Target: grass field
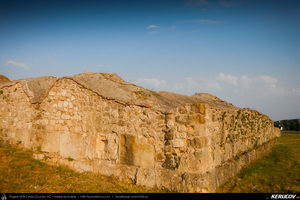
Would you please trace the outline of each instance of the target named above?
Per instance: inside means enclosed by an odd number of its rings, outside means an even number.
[[[273,147],[272,152],[268,155],[258,160],[242,170],[238,175],[230,180],[220,188],[219,188],[218,192],[259,192],[282,193],[300,193],[300,132],[283,132],[282,136],[278,139],[278,143]]]
[[[154,192],[164,192],[159,190],[151,189],[122,182],[112,178],[93,174],[91,173],[78,173],[65,167],[57,166],[52,166],[39,161],[32,158],[32,152],[6,144],[0,140],[0,193],[20,193],[24,192],[35,193],[51,193],[55,192],[60,193],[130,193],[135,192],[139,193]]]

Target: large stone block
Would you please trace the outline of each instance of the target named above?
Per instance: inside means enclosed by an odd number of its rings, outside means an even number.
[[[140,143],[140,139],[134,136],[125,134],[121,134],[120,137],[120,163],[124,164],[137,166],[141,167],[148,168],[154,167],[154,157],[155,153],[154,150],[154,146],[146,143]]]
[[[186,144],[185,139],[176,139],[172,140],[172,146],[175,148],[180,148],[185,147]]]
[[[43,140],[41,148],[42,151],[54,153],[55,152],[59,152],[60,148],[60,136],[59,132],[48,132],[43,136]]]

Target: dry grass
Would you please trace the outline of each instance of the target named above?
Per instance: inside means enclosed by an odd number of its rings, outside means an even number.
[[[263,158],[258,160],[242,170],[238,175],[230,180],[225,184],[219,188],[218,192],[246,192],[244,193],[253,192],[286,193],[300,193],[300,134],[291,133],[283,132],[282,136],[278,139],[278,143],[274,146],[271,153]]]
[[[60,166],[52,166],[32,158],[32,152],[15,146],[12,146],[0,141],[0,192],[3,193],[67,193],[135,193],[162,192],[166,192],[160,190],[152,189],[122,182],[110,177],[106,177],[90,173],[78,173],[66,167]]]

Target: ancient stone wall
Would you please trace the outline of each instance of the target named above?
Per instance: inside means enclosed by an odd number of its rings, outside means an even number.
[[[0,86],[0,137],[5,140],[34,150],[36,158],[44,160],[50,163],[63,164],[80,171],[90,171],[104,175],[118,177],[123,180],[151,187],[165,188],[170,190],[182,192],[214,192],[216,188],[238,172],[244,166],[267,152],[274,142],[274,138],[280,135],[279,130],[273,127],[273,121],[256,111],[229,106],[221,107],[204,101],[195,103],[194,101],[182,103],[164,111],[150,106],[144,106],[130,102],[123,102],[103,96],[70,78],[62,78],[56,80],[46,92],[41,101],[32,103],[30,94],[20,82],[16,82]],[[136,91],[132,94],[136,98],[145,98],[144,92]]]

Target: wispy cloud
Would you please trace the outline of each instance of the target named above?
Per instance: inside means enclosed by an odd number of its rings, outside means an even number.
[[[12,60],[7,60],[6,63],[6,65],[12,66],[20,68],[27,69],[28,65],[24,63],[18,61]]]
[[[222,22],[223,21],[213,20],[214,19],[201,18],[201,19],[185,20],[181,21],[181,23],[185,23],[196,24],[221,24]]]
[[[150,25],[149,25],[145,28],[148,29],[155,29],[160,28],[160,26],[152,24]]]
[[[200,78],[188,77],[184,79],[184,87],[188,87],[186,88],[189,92],[196,91],[194,92],[201,90],[212,91],[221,90],[222,88],[220,84],[216,81],[211,79]]]
[[[168,81],[155,78],[138,79],[138,80],[133,82],[136,84],[141,85],[147,88],[154,88],[158,90],[166,89],[172,91],[183,93],[208,92],[214,93],[219,91],[231,93],[232,92],[238,93],[246,95],[259,95],[263,96],[268,95],[282,96],[288,92],[292,93],[292,92],[278,85],[278,79],[274,77],[268,75],[248,76],[247,75],[237,76],[230,74],[220,73],[215,76],[210,78],[198,77],[187,77],[176,81],[176,83],[166,82]],[[294,89],[293,93],[298,93],[298,90]]]
[[[209,1],[208,3],[208,0],[188,0],[185,2],[186,6],[191,7],[195,7],[208,5]]]
[[[238,77],[233,76],[233,75],[221,73],[219,73],[216,79],[216,80],[220,81],[233,85],[237,85],[238,83]]]
[[[266,95],[270,94],[277,95],[282,95],[286,93],[286,89],[282,88],[283,87],[278,86],[278,79],[274,77],[267,75],[249,76],[245,75],[239,76],[230,75],[232,74],[219,73],[216,79],[218,81],[225,87],[231,86],[235,86],[236,91],[242,92],[240,91],[251,91],[251,93],[256,93],[262,95]]]

